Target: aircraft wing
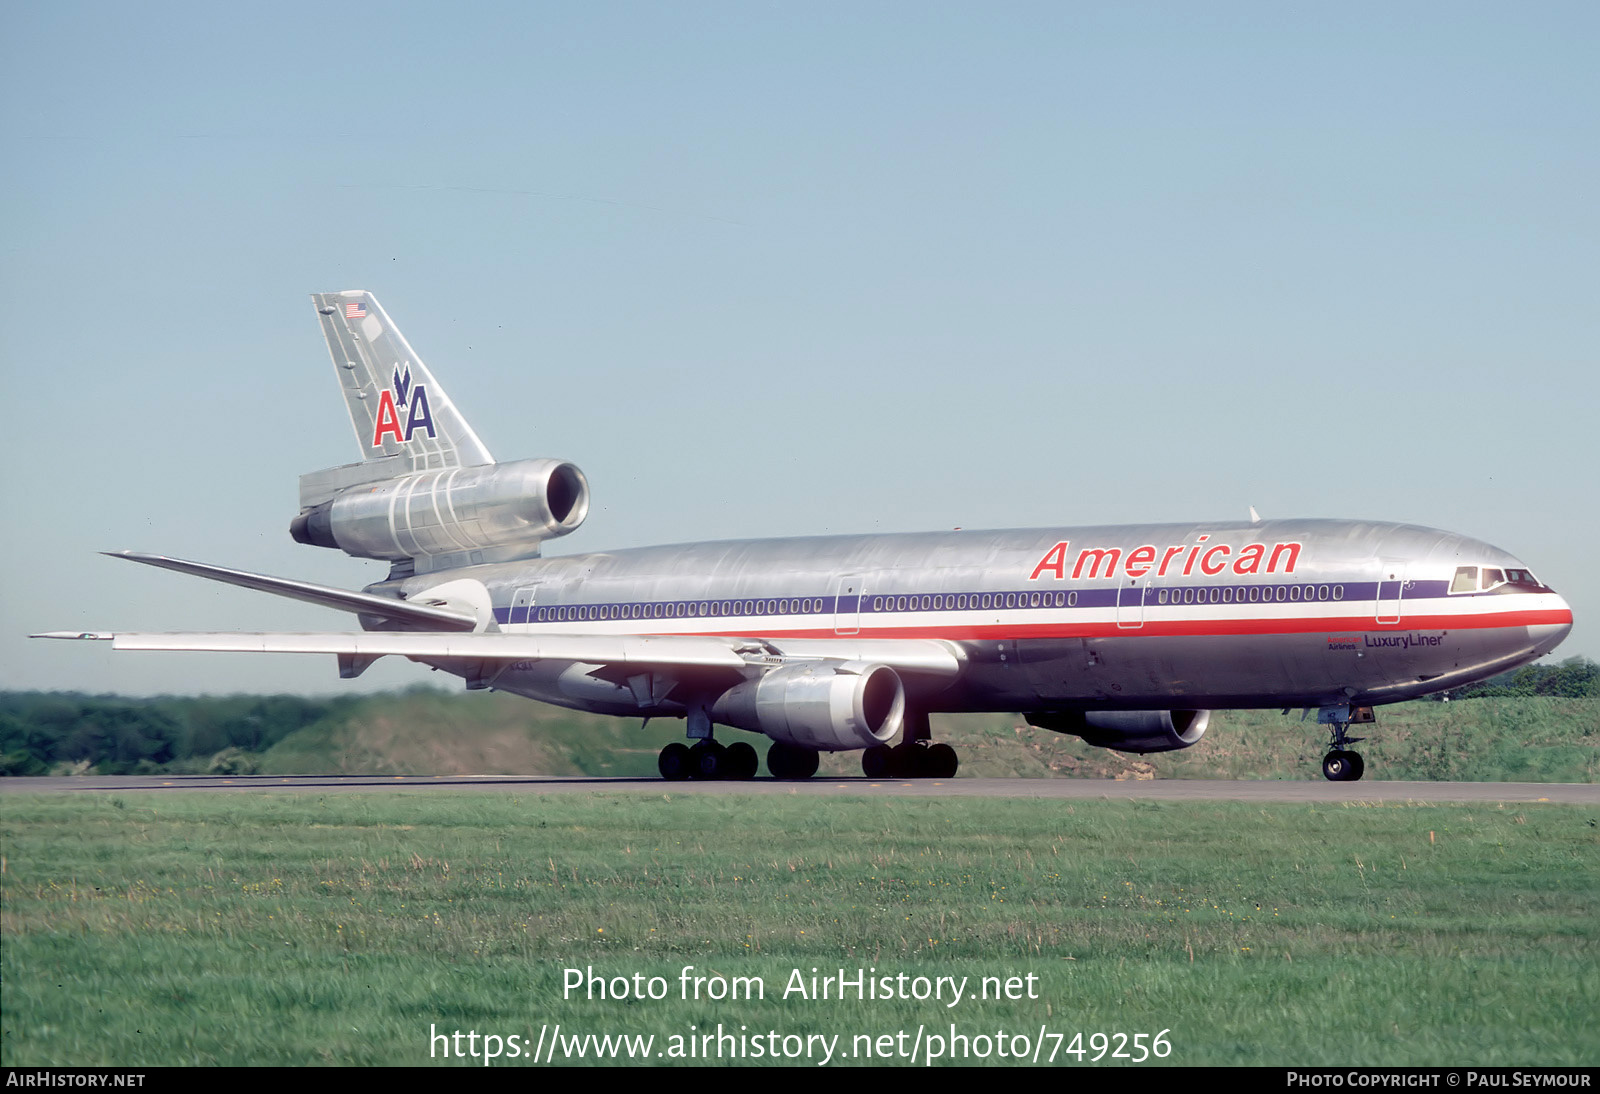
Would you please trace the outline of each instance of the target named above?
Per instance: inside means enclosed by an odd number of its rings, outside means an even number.
[[[715,636],[562,634],[516,635],[490,633],[363,632],[359,633],[252,633],[206,632],[173,633],[65,631],[32,635],[39,638],[110,641],[116,650],[335,654],[343,658],[373,659],[389,655],[429,660],[446,659],[510,661],[554,660],[617,667],[649,666],[690,668],[761,669],[799,661],[864,661],[885,664],[901,672],[947,678],[957,676],[964,662],[957,646],[940,640],[763,640]]]

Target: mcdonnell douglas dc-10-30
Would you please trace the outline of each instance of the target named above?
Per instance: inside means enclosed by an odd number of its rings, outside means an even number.
[[[663,748],[658,767],[665,779],[751,779],[759,763],[751,744],[716,742],[718,724],[766,735],[768,772],[783,780],[813,776],[822,751],[862,750],[865,775],[951,778],[959,763],[952,747],[930,741],[930,712],[1021,712],[1032,725],[1133,754],[1182,749],[1199,742],[1216,708],[1312,709],[1331,736],[1322,774],[1338,782],[1362,777],[1349,727],[1373,721],[1372,707],[1477,682],[1549,653],[1572,629],[1570,606],[1511,554],[1465,536],[1399,523],[1309,519],[737,540],[541,558],[542,543],[577,529],[591,504],[587,479],[573,463],[545,458],[498,463],[369,292],[347,291],[312,296],[362,453],[362,461],[301,476],[295,540],[391,564],[387,578],[356,592],[161,556],[123,552],[118,557],[354,613],[364,630],[346,633],[53,633],[45,637],[111,640],[115,649],[335,654],[341,677],[355,678],[380,656],[399,655],[464,678],[468,689],[491,688],[574,709],[621,716],[684,718],[688,741]]]

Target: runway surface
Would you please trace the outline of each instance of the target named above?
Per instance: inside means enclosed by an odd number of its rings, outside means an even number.
[[[1417,782],[1364,781],[1350,784],[1321,781],[1161,780],[1129,781],[971,778],[946,780],[840,778],[790,782],[763,778],[742,782],[667,782],[657,779],[494,775],[474,776],[312,776],[104,776],[0,778],[0,794],[99,792],[157,793],[189,791],[336,793],[403,789],[506,792],[524,794],[604,793],[979,797],[1083,800],[1106,799],[1271,802],[1419,802],[1558,803],[1600,805],[1600,784]]]

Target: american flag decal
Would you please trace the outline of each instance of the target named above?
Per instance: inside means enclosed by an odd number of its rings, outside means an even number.
[[[363,304],[359,303],[347,303],[345,306],[345,318],[349,319],[362,318],[366,317],[366,310]]]

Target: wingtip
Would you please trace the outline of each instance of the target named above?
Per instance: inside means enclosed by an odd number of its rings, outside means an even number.
[[[113,633],[102,632],[57,631],[29,634],[30,638],[56,639],[67,640],[88,640],[99,641],[112,640],[116,637]]]

